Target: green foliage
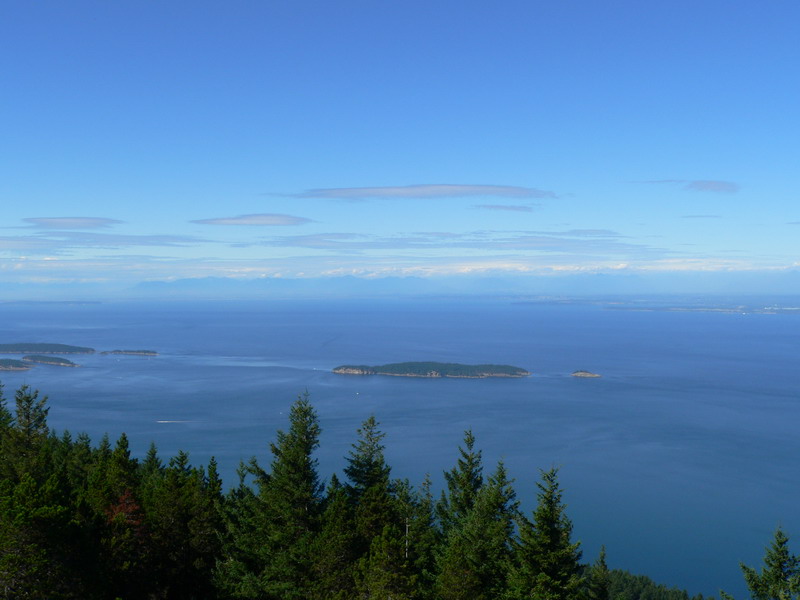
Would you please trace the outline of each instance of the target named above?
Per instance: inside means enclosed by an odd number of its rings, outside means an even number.
[[[790,600],[800,597],[800,559],[791,553],[788,546],[788,537],[780,527],[775,532],[771,545],[767,548],[762,568],[758,571],[751,567],[740,564],[744,577],[753,600]],[[722,597],[732,600],[730,596],[723,592]]]
[[[49,431],[47,399],[24,385],[15,394],[16,411],[12,417],[0,392],[0,591],[0,598],[15,598],[103,600],[107,598],[216,598],[209,574],[217,558],[219,523],[216,517],[221,485],[217,474],[207,481],[202,470],[188,466],[188,456],[182,453],[164,469],[153,447],[142,467],[131,456],[126,435],[121,435],[113,450],[106,435],[94,449],[85,433],[74,438],[66,431],[58,438]]]
[[[32,391],[29,386],[24,385],[15,392],[15,416],[9,420],[10,415],[4,404],[0,414],[0,420],[6,424],[0,437],[2,455],[0,459],[0,476],[18,481],[27,473],[40,483],[47,477],[48,437],[47,417],[49,410],[46,397],[39,398],[38,391]]]
[[[448,472],[444,473],[447,490],[442,492],[442,496],[436,507],[436,512],[443,532],[446,536],[452,529],[462,523],[473,507],[479,491],[483,484],[481,452],[474,449],[475,439],[471,429],[464,432],[464,446],[459,448],[459,456],[456,466]]]
[[[68,562],[66,543],[70,533],[68,507],[63,505],[55,477],[50,477],[43,484],[39,484],[28,474],[23,474],[17,484],[5,479],[0,485],[0,588],[3,598],[63,598],[75,576],[67,569]]]
[[[374,416],[370,416],[357,431],[358,439],[349,454],[344,471],[349,481],[346,488],[353,507],[354,541],[354,554],[360,562],[361,577],[366,577],[363,563],[374,549],[372,545],[377,538],[384,535],[387,527],[398,526],[404,518],[399,513],[392,483],[389,478],[390,470],[384,458],[382,441],[385,436],[379,429],[379,424]]]
[[[247,465],[240,463],[237,473],[239,477],[239,483],[229,491],[221,505],[222,533],[221,557],[214,570],[214,582],[224,597],[239,598],[258,598],[258,582],[257,575],[259,564],[256,555],[259,537],[255,524],[255,519],[257,496],[247,481],[247,477],[250,472]]]
[[[385,526],[380,535],[373,537],[368,554],[359,561],[357,568],[357,590],[359,597],[378,600],[409,599],[416,597],[416,578],[411,568],[406,545],[406,539],[397,525],[390,524]]]
[[[648,577],[643,575],[635,575],[623,570],[609,570],[609,595],[614,600],[690,600],[689,596],[686,591],[656,583]],[[705,600],[701,594],[690,599],[694,600]]]
[[[7,406],[7,400],[4,394],[4,387],[2,383],[0,383],[0,445],[7,435],[13,424],[13,417]],[[2,449],[1,445],[0,449]]]
[[[434,594],[436,565],[435,561],[437,548],[441,543],[442,536],[436,525],[435,511],[430,479],[427,475],[419,490],[414,489],[407,480],[395,482],[395,495],[404,533],[405,552],[408,563],[416,578],[417,596],[423,599],[433,598]]]
[[[212,576],[213,569],[220,555],[220,546],[217,533],[220,527],[213,497],[208,492],[208,486],[202,470],[189,466],[187,453],[179,452],[170,462],[160,477],[151,478],[142,492],[142,503],[146,518],[145,523],[149,531],[149,557],[156,566],[153,573],[161,593],[170,598],[210,598],[214,596]]]
[[[383,452],[385,447],[382,443],[385,434],[378,429],[379,424],[372,414],[357,431],[359,438],[351,450],[347,459],[348,466],[343,470],[350,481],[348,489],[352,495],[358,498],[371,488],[376,486],[387,487],[389,482],[390,467],[385,462]]]
[[[610,573],[606,561],[606,553],[605,546],[602,546],[600,552],[596,561],[588,570],[586,593],[587,600],[610,600],[611,597],[610,592],[611,584]]]
[[[578,543],[571,542],[572,525],[566,514],[557,477],[557,469],[553,468],[548,471],[542,471],[542,478],[538,484],[538,503],[531,522],[522,516],[519,521],[520,541],[516,554],[516,562],[511,575],[511,596],[518,599],[535,598],[543,600],[572,600],[583,586],[579,561],[581,556]]]
[[[249,494],[243,489],[239,498],[232,501],[232,511],[228,515],[230,541],[226,544],[226,557],[217,572],[218,581],[236,597],[249,597],[254,594],[264,598],[300,599],[308,598],[313,588],[311,577],[313,562],[311,553],[314,539],[320,527],[319,520],[321,509],[321,486],[317,472],[317,461],[312,456],[318,445],[320,430],[316,414],[306,394],[298,398],[290,410],[290,427],[288,432],[278,431],[276,443],[271,444],[272,460],[270,473],[266,473],[253,461],[250,472],[256,476],[259,489],[258,494]]]
[[[512,547],[514,532],[514,520],[518,512],[516,497],[502,461],[486,483],[480,488],[473,505],[460,523],[450,531],[437,558],[438,572],[436,583],[437,594],[445,600],[488,600],[502,597],[505,592],[509,566],[512,558]]]
[[[312,569],[313,588],[309,597],[315,600],[330,600],[355,598],[355,567],[358,557],[356,553],[357,541],[354,525],[354,512],[350,497],[334,475],[328,487],[321,520],[321,530],[312,543],[311,554],[314,558]]]
[[[314,455],[319,446],[320,424],[306,394],[297,399],[289,413],[289,430],[277,432],[267,470],[254,459],[239,469],[239,482],[224,495],[216,461],[212,457],[206,469],[192,466],[183,451],[164,464],[152,443],[144,459],[133,458],[124,433],[113,445],[106,435],[94,447],[87,435],[53,434],[47,424],[47,399],[24,385],[14,394],[15,412],[10,412],[0,386],[0,599],[72,600],[143,599],[259,599],[360,600],[370,598],[430,600],[511,600],[519,598],[587,600],[690,600],[686,592],[660,586],[645,577],[607,569],[604,547],[593,566],[581,568],[579,544],[571,541],[572,525],[567,517],[555,469],[542,473],[536,508],[530,521],[520,515],[514,490],[503,463],[486,479],[472,432],[466,431],[455,466],[444,474],[445,488],[438,503],[433,501],[429,478],[417,489],[407,481],[391,480],[378,421],[372,416],[363,423],[346,461],[344,486],[335,475],[323,492]],[[760,571],[742,566],[754,600],[799,600],[800,567],[782,531],[778,530]]]

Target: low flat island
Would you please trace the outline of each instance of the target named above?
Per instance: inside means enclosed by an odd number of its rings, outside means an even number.
[[[22,357],[22,362],[31,363],[69,367],[78,367],[79,365],[65,358],[55,356],[37,355],[28,355]]]
[[[91,354],[95,352],[93,348],[54,343],[13,343],[11,344],[0,344],[0,354]]]
[[[104,351],[99,354],[104,355],[124,355],[147,356],[156,356],[159,354],[155,351],[151,350],[114,350],[110,351]]]
[[[20,360],[12,359],[0,359],[0,371],[25,371],[30,369],[32,367],[30,365],[25,363]]]
[[[358,365],[343,365],[333,369],[333,373],[348,375],[381,375],[411,377],[436,378],[444,377],[457,378],[519,377],[525,377],[530,375],[530,371],[514,366],[489,364],[469,365],[454,363],[424,362],[402,362],[374,366]]]

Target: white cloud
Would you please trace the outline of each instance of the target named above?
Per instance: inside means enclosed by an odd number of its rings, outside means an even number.
[[[685,189],[693,191],[724,193],[735,193],[739,191],[739,185],[733,182],[708,180],[695,180],[687,183]]]
[[[295,196],[303,198],[321,198],[355,200],[382,198],[396,198],[419,199],[472,197],[476,196],[493,197],[534,198],[557,198],[556,194],[550,191],[515,186],[497,185],[444,184],[424,184],[420,185],[367,187],[337,188],[325,188],[308,190]]]
[[[619,241],[623,237],[610,230],[579,229],[575,230],[550,232],[532,231],[507,232],[503,231],[478,231],[459,234],[421,233],[381,236],[351,233],[325,233],[276,237],[264,240],[263,245],[274,247],[314,249],[343,253],[372,253],[379,251],[412,252],[416,254],[423,252],[430,254],[449,253],[455,250],[476,253],[484,252],[491,254],[512,252],[521,256],[564,253],[577,258],[583,255],[588,261],[596,257],[618,256],[635,257],[661,257],[669,253],[665,250],[645,245]]]
[[[529,205],[506,205],[484,204],[474,205],[473,208],[487,210],[501,211],[520,212],[533,212],[533,207]]]
[[[242,215],[235,217],[225,217],[195,220],[190,222],[194,223],[208,225],[247,226],[293,226],[300,225],[312,222],[311,219],[289,215],[281,214],[261,213],[263,214],[254,214]]]
[[[740,187],[737,183],[728,181],[714,180],[693,180],[671,179],[666,179],[662,180],[652,180],[642,181],[638,183],[657,184],[683,184],[683,190],[704,192],[723,193],[735,193],[739,191]]]
[[[184,246],[210,241],[189,236],[175,235],[126,235],[63,231],[42,235],[39,239],[50,241],[53,246],[74,247],[111,248],[138,246]]]
[[[124,235],[93,232],[61,230],[57,231],[37,231],[34,235],[28,236],[0,237],[0,253],[15,254],[23,252],[30,254],[53,254],[62,255],[76,249],[116,249],[134,247],[187,247],[211,241],[195,237],[175,235]]]
[[[122,223],[124,222],[114,219],[94,217],[42,217],[38,218],[24,218],[23,221],[29,223],[38,228],[51,229],[86,229],[103,228]]]

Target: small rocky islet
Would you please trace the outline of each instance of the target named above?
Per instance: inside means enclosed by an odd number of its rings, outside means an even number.
[[[602,376],[599,374],[584,370],[577,370],[572,373],[572,377],[583,378],[598,378]]]

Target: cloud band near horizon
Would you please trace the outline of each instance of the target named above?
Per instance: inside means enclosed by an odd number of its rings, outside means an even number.
[[[301,198],[360,200],[384,198],[427,199],[438,198],[453,198],[483,196],[488,197],[533,198],[558,198],[555,192],[518,186],[496,185],[448,184],[420,184],[418,185],[340,188],[323,188],[307,190],[294,196]]]
[[[115,219],[95,217],[40,217],[38,218],[23,218],[23,222],[29,223],[34,227],[46,229],[84,229],[103,228],[118,224],[122,224],[123,221]]]
[[[640,183],[655,184],[684,184],[683,189],[689,191],[709,192],[718,193],[735,193],[739,191],[740,187],[737,183],[728,181],[714,180],[693,180],[671,179],[666,179],[662,180],[651,180],[643,181]]]
[[[294,226],[314,222],[307,218],[282,214],[262,213],[260,214],[250,214],[233,217],[224,217],[195,220],[189,221],[196,224],[209,225],[244,226]]]

